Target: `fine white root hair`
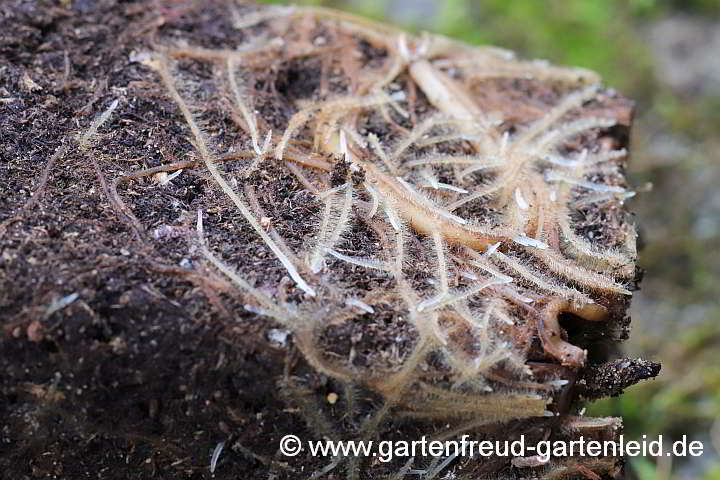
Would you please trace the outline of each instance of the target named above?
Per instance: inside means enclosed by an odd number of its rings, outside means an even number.
[[[203,161],[214,179],[225,193],[233,202],[243,216],[258,234],[284,266],[290,276],[302,290],[311,296],[315,295],[314,289],[307,284],[286,255],[269,236],[239,196],[221,175],[212,157],[204,136],[186,103],[180,95],[168,70],[167,59],[163,58],[156,58],[149,65],[156,68],[171,96],[180,109],[195,139],[195,145]]]
[[[347,226],[350,218],[354,192],[352,181],[345,184],[343,200],[336,199],[338,193],[332,193],[326,197],[321,226],[317,236],[317,242],[310,258],[310,267],[313,272],[317,273],[321,271],[323,267],[323,258],[325,253],[332,249],[341,237]]]

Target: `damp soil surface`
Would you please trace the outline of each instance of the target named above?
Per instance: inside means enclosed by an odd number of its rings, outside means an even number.
[[[130,60],[137,53],[152,48],[159,34],[208,48],[233,48],[244,42],[243,34],[232,27],[223,4],[210,1],[202,8],[190,2],[116,2],[112,0],[61,2],[5,0],[0,5],[0,470],[9,478],[250,478],[258,472],[274,472],[282,478],[298,478],[297,465],[276,455],[281,436],[288,432],[306,432],[307,426],[277,392],[283,375],[290,369],[324,397],[339,391],[337,385],[305,366],[284,329],[247,311],[234,288],[220,276],[211,273],[193,249],[196,210],[205,210],[205,230],[213,230],[215,251],[235,264],[243,263],[255,285],[286,289],[287,299],[300,294],[269,252],[259,249],[247,226],[238,224],[227,201],[195,164],[166,184],[162,173],[118,184],[115,179],[131,172],[196,158],[178,112],[146,68]],[[257,193],[260,207],[288,231],[278,232],[301,245],[313,233],[301,220],[316,216],[320,206],[290,175],[273,172],[271,165],[256,174],[266,179]],[[354,323],[328,328],[323,334],[342,356],[354,348],[369,355],[379,344],[411,345],[415,334],[401,324],[374,329],[371,322],[392,322],[378,315],[362,324],[362,329],[393,337],[353,339],[359,326]],[[271,83],[254,85],[268,96],[303,97],[318,78],[285,64]],[[117,100],[117,106],[90,154],[78,148],[80,135]],[[268,124],[284,125],[292,112],[261,101],[256,105]],[[369,292],[387,280],[357,271],[348,281]],[[211,455],[220,442],[225,442],[213,475],[210,471]],[[531,425],[511,425],[508,430],[533,430],[539,437],[547,430]],[[208,119],[220,132],[232,137],[232,126]],[[356,231],[358,240],[346,243],[360,247],[370,234]],[[366,62],[387,54],[368,47]],[[629,120],[629,105],[621,102],[614,107]],[[306,465],[308,470],[321,470],[327,459]],[[194,79],[210,75],[197,70]],[[374,403],[370,393],[362,401]]]
[[[288,344],[268,340],[269,325],[241,321],[249,316],[221,286],[211,284],[199,270],[190,268],[185,214],[208,187],[203,175],[186,175],[164,186],[149,178],[118,189],[142,228],[112,201],[112,180],[122,174],[179,160],[191,149],[171,103],[148,82],[147,73],[128,61],[134,51],[151,48],[148,34],[167,18],[167,30],[188,31],[194,40],[214,45],[228,40],[213,9],[200,10],[200,19],[182,11],[189,5],[88,0],[76,2],[1,2],[0,7],[0,329],[0,470],[3,478],[208,478],[212,449],[225,441],[215,478],[246,478],[276,452],[280,433],[305,429],[294,416],[285,414],[274,383],[288,361]],[[116,120],[104,124],[99,154],[79,153],[77,137],[117,98]],[[207,228],[235,230],[219,208],[209,216]],[[241,237],[228,240],[225,255],[255,255],[244,250]],[[246,444],[257,457],[245,453]],[[236,31],[232,41],[242,41]]]

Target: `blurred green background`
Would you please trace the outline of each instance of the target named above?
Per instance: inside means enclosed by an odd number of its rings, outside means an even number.
[[[599,72],[608,84],[638,102],[633,133],[630,180],[639,193],[629,206],[636,214],[642,248],[639,263],[647,272],[633,303],[631,339],[622,347],[625,355],[646,357],[664,364],[659,378],[631,387],[623,396],[590,404],[588,414],[624,416],[626,436],[653,438],[662,433],[666,441],[683,437],[704,442],[704,455],[697,458],[630,458],[628,478],[643,480],[720,480],[720,153],[720,0],[330,0],[302,2],[336,7],[417,30],[435,31],[477,44],[488,43],[512,49],[524,58],[545,58],[554,63],[588,67]]]

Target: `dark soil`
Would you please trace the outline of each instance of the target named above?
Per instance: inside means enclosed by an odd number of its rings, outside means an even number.
[[[289,347],[267,341],[268,322],[238,322],[248,316],[230,297],[217,294],[198,271],[176,265],[191,265],[184,228],[188,223],[184,215],[206,194],[207,183],[201,174],[185,175],[165,187],[146,179],[117,187],[122,197],[132,205],[132,214],[144,228],[139,229],[130,216],[107,199],[112,180],[120,174],[181,159],[191,148],[172,104],[149,83],[146,70],[128,61],[131,54],[153,42],[145,33],[160,15],[168,15],[167,30],[190,30],[194,41],[214,47],[228,40],[241,41],[239,32],[229,29],[213,9],[192,9],[204,22],[182,13],[190,5],[103,1],[84,1],[60,8],[56,2],[4,2],[0,6],[0,314],[0,478],[209,478],[210,455],[219,441],[227,442],[217,470],[217,478],[248,478],[260,463],[237,446],[248,445],[258,455],[274,456],[282,432],[305,430],[298,418],[284,413],[274,380],[282,375]],[[75,138],[115,99],[119,99],[118,115],[105,126],[99,154],[80,154]],[[228,230],[227,243],[220,246],[228,258],[256,255],[231,236],[232,228],[221,207],[208,215],[206,228]],[[63,298],[75,300],[53,312],[53,304]],[[64,156],[51,160],[58,147],[67,148]],[[280,277],[267,276],[266,283],[277,283]]]
[[[296,353],[279,326],[245,310],[237,292],[194,254],[195,211],[205,211],[205,229],[213,233],[213,249],[260,289],[284,289],[287,300],[299,302],[301,295],[269,252],[252,239],[248,226],[238,220],[220,191],[209,185],[204,169],[190,167],[167,186],[150,177],[115,184],[121,174],[195,158],[181,117],[147,68],[129,60],[137,52],[152,49],[158,38],[182,38],[194,46],[232,49],[243,42],[243,34],[232,27],[223,3],[94,1],[58,2],[4,0],[0,5],[0,431],[0,478],[265,478],[273,471],[281,478],[301,478],[325,465],[327,458],[305,463],[302,476],[296,464],[276,454],[280,438],[286,433],[307,434],[308,428],[278,392],[292,388],[280,382],[288,370],[321,398],[340,389],[332,381],[313,372]],[[285,171],[269,165],[254,176],[258,203],[284,236],[301,246],[309,237],[321,206]],[[363,364],[377,350],[397,343],[401,356],[415,340],[415,331],[381,310],[373,319],[359,316],[322,332],[330,354],[346,357],[352,349],[359,352],[354,361]],[[284,104],[313,94],[319,77],[307,73],[323,67],[295,59],[272,68],[255,85],[259,100],[257,108],[269,125],[283,126],[293,111]],[[78,149],[79,136],[115,99],[120,102],[111,120],[103,126],[91,153]],[[488,436],[522,432],[541,439],[551,428],[550,421],[535,420],[488,431]],[[205,118],[227,150],[238,130],[227,122],[219,104],[216,118]],[[350,267],[341,280],[368,292],[386,280]],[[353,231],[346,251],[372,249],[373,231]],[[189,61],[188,68],[211,102],[211,74]],[[209,472],[210,456],[219,442],[226,442],[214,476]],[[388,55],[366,43],[362,62]],[[332,184],[342,183],[348,174],[346,165],[338,161]],[[512,473],[505,461],[482,466],[486,471]],[[432,427],[405,424],[401,429],[405,437]],[[361,391],[357,399],[369,412],[376,399]],[[629,107],[620,100],[610,107],[627,114]],[[612,393],[631,382],[624,379]]]

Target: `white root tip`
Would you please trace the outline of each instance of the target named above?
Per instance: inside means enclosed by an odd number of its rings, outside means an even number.
[[[198,209],[197,214],[197,218],[196,229],[201,243],[204,245],[205,240],[204,237],[203,214],[201,209]]]
[[[550,247],[546,243],[523,235],[518,235],[514,237],[513,236],[512,240],[517,243],[524,246],[532,247],[540,249],[547,249]]]
[[[523,196],[520,188],[519,187],[515,189],[514,194],[515,199],[518,206],[521,210],[527,210],[529,209],[529,205]]]
[[[502,242],[496,242],[488,247],[486,253],[484,254],[488,257],[489,257],[494,253],[496,252],[499,247],[500,247]]]
[[[398,52],[404,61],[410,61],[410,54],[407,43],[407,39],[405,33],[401,33],[398,37],[397,42],[397,46]]]
[[[211,458],[210,471],[213,474],[215,470],[219,459],[225,444],[224,440],[223,442],[219,442],[216,446],[214,450]]]
[[[375,313],[375,311],[372,307],[358,299],[354,298],[350,298],[346,300],[346,305],[359,308],[361,310],[362,310],[367,313]]]

